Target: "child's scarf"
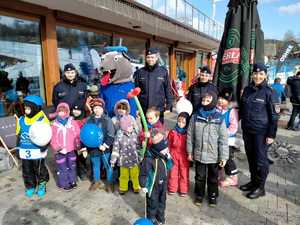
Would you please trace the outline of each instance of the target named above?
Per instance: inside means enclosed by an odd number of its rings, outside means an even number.
[[[180,134],[186,134],[187,132],[187,128],[185,127],[186,128],[181,128],[177,125],[179,124],[176,124],[175,129],[175,131],[179,133]]]
[[[64,119],[58,116],[57,117],[57,121],[64,126],[67,124],[69,117],[64,118]]]

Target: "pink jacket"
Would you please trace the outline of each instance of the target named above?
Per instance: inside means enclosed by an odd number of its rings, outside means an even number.
[[[55,154],[56,153],[62,149],[66,149],[66,152],[70,152],[79,149],[80,145],[80,129],[77,122],[72,118],[74,117],[69,117],[68,121],[65,126],[60,123],[56,120],[55,120],[51,126],[52,130],[52,138],[50,144]]]

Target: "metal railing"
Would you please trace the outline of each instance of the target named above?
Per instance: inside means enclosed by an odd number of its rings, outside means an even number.
[[[220,40],[222,36],[224,28],[222,24],[214,20],[195,7],[186,0],[135,0],[138,2],[148,7],[165,15],[182,23],[197,30],[206,34],[211,37],[216,38],[214,39]]]

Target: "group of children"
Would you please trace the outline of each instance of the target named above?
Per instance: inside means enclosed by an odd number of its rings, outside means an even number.
[[[217,205],[218,186],[224,187],[237,185],[237,169],[233,159],[235,140],[238,124],[237,112],[234,108],[230,108],[230,94],[225,91],[218,96],[213,92],[207,92],[202,97],[201,108],[194,110],[192,117],[186,112],[182,112],[178,115],[175,127],[168,132],[159,120],[160,112],[154,108],[147,109],[146,115],[149,131],[143,132],[140,125],[134,117],[129,114],[130,108],[128,101],[124,99],[115,104],[115,116],[111,119],[105,112],[105,102],[100,98],[95,98],[90,102],[91,113],[86,119],[82,115],[84,108],[76,107],[71,108],[65,103],[60,103],[57,107],[54,120],[51,124],[53,134],[50,144],[54,155],[56,166],[56,179],[58,187],[67,191],[76,187],[77,173],[78,164],[82,163],[87,170],[85,159],[89,154],[91,165],[92,183],[88,190],[93,191],[104,188],[104,184],[101,180],[101,168],[105,168],[106,176],[106,188],[107,192],[113,192],[116,179],[114,175],[114,170],[119,170],[119,193],[123,196],[128,190],[129,179],[131,181],[134,193],[146,192],[147,208],[147,217],[154,222],[160,224],[165,224],[166,193],[172,195],[178,192],[180,196],[185,197],[189,191],[189,175],[190,161],[194,161],[195,167],[195,205],[201,205],[205,195],[205,187],[207,183],[209,206]],[[31,158],[22,157],[23,175],[26,191],[26,196],[31,197],[35,193],[42,198],[46,192],[46,183],[49,177],[45,163],[45,149],[40,148],[40,156],[33,159],[38,159],[37,165],[32,165],[32,169],[28,169],[28,161],[32,162]],[[35,121],[47,118],[41,110],[41,105],[25,97],[25,116],[19,119],[18,132],[22,138],[28,130],[28,126]],[[103,134],[103,143],[95,149],[85,146],[80,140],[80,128],[87,123],[91,123],[101,127]],[[147,151],[143,157],[139,153],[142,143],[147,138]],[[24,145],[21,137],[20,148],[28,148],[29,150],[34,147]],[[221,176],[224,166],[227,177]],[[30,183],[30,179],[35,181]],[[39,189],[43,189],[42,194]]]

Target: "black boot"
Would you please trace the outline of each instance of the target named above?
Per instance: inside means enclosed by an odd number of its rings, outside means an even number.
[[[255,199],[260,197],[265,196],[265,189],[263,187],[259,187],[255,189],[250,192],[245,196],[250,199]]]
[[[239,189],[243,191],[251,191],[256,188],[256,187],[254,183],[250,181],[251,182],[249,182],[245,184],[240,186]]]

